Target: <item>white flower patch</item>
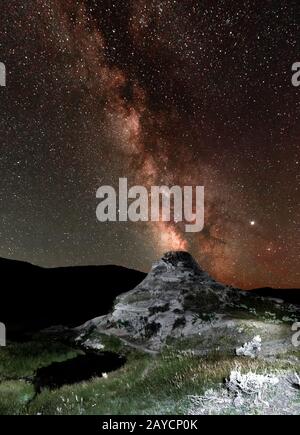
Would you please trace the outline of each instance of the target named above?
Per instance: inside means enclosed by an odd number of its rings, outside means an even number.
[[[249,395],[260,395],[261,391],[266,387],[270,385],[276,385],[280,382],[277,376],[269,374],[258,374],[254,372],[250,371],[244,374],[241,373],[240,369],[232,370],[228,379],[226,379],[226,386],[229,391],[236,393],[243,393]]]
[[[257,357],[261,350],[261,337],[257,334],[251,341],[246,343],[241,347],[236,349],[236,355],[238,356],[242,356],[249,357],[253,359]]]
[[[98,341],[97,340],[87,339],[83,344],[86,348],[96,350],[103,350],[105,346]]]

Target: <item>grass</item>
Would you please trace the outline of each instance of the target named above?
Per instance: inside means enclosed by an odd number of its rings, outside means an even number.
[[[222,377],[223,373],[217,372],[215,366],[211,367],[211,371],[207,370],[208,366],[197,358],[188,356],[174,358],[174,354],[164,355],[156,358],[135,353],[124,367],[116,372],[108,374],[108,378],[96,379],[73,386],[66,386],[54,392],[44,391],[30,406],[30,413],[57,414],[127,414],[170,413],[179,412],[178,405],[186,394],[202,391],[206,382],[213,376]]]
[[[35,394],[33,386],[29,383],[24,381],[5,381],[0,383],[0,415],[14,415],[23,414],[29,401],[33,399]]]
[[[124,345],[119,338],[115,337],[111,335],[101,334],[96,331],[89,334],[89,339],[92,340],[96,339],[98,341],[104,346],[104,350],[117,353],[127,353],[128,349],[124,347]]]
[[[8,343],[6,347],[0,347],[0,415],[12,414],[22,414],[27,413],[27,409],[29,402],[35,398],[35,391],[32,383],[26,380],[26,378],[30,379],[34,374],[37,368],[49,365],[53,362],[60,362],[75,356],[80,352],[62,343],[45,340],[41,341],[39,340],[23,343]]]
[[[220,355],[212,355],[204,359],[187,352],[183,353],[168,348],[163,354],[154,357],[135,351],[127,353],[127,363],[119,370],[109,373],[107,378],[96,378],[89,381],[63,387],[57,390],[52,391],[45,389],[41,394],[34,396],[34,391],[31,383],[20,380],[3,380],[0,384],[0,414],[133,414],[184,414],[186,410],[186,396],[191,395],[202,395],[206,389],[223,382],[237,362],[246,370],[250,369],[263,370],[267,367],[266,362],[230,357],[220,359]],[[26,344],[10,345],[5,349],[1,349],[0,356],[1,375],[3,379],[9,375],[20,376],[32,374],[37,367],[49,364],[54,361],[61,361],[76,355],[77,351],[61,343],[44,344],[31,342]],[[278,368],[287,368],[287,361],[279,360],[272,364]],[[106,347],[112,346],[120,348],[115,341],[107,337]]]
[[[78,355],[80,352],[62,343],[55,341],[50,341],[43,339],[43,341],[38,340],[22,343],[10,343],[5,347],[0,348],[0,380],[32,376],[37,368],[49,365],[52,362],[60,362]]]
[[[80,351],[59,341],[59,338],[53,339],[38,337],[27,343],[9,343],[6,348],[0,348],[0,414],[102,414],[183,414],[187,412],[187,395],[202,395],[208,389],[222,383],[237,363],[245,370],[278,370],[291,369],[300,372],[300,365],[291,366],[291,357],[299,361],[300,353],[296,348],[291,355],[283,355],[271,362],[260,360],[250,360],[219,352],[214,352],[204,358],[183,349],[193,347],[193,342],[186,343],[182,340],[167,346],[162,354],[154,356],[137,351],[123,345],[118,338],[102,335],[97,337],[105,347],[105,350],[126,354],[127,363],[117,371],[108,373],[107,377],[97,378],[51,391],[46,389],[36,396],[32,383],[23,379],[34,375],[37,368],[75,357]]]
[[[29,408],[29,413],[56,414],[182,414],[186,413],[186,396],[191,395],[202,395],[205,390],[223,382],[237,362],[246,370],[255,370],[262,371],[270,367],[265,362],[233,357],[221,360],[214,357],[203,359],[195,356],[168,352],[156,357],[146,356],[135,352],[124,367],[115,372],[108,374],[107,378],[96,379],[73,386],[66,386],[56,391],[44,391],[32,402]],[[280,361],[275,364],[277,369],[287,368],[286,362]]]

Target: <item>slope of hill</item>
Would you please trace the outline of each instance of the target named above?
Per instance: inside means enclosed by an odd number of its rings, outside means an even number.
[[[265,288],[260,288],[252,290],[253,293],[258,295],[259,296],[282,299],[283,301],[288,302],[294,304],[300,305],[300,289],[276,289],[268,287],[263,287]]]
[[[145,273],[113,265],[101,266],[87,266],[46,269],[27,263],[4,259],[0,259],[1,292],[0,321],[6,323],[8,336],[12,336],[14,332],[25,332],[31,330],[36,330],[53,325],[60,324],[71,326],[77,325],[96,315],[107,313],[111,307],[116,296],[131,289],[144,279]]]
[[[118,297],[110,314],[98,317],[87,323],[80,329],[83,333],[93,331],[115,336],[135,346],[143,347],[149,351],[159,351],[168,343],[174,342],[178,346],[184,342],[187,347],[201,354],[209,353],[215,347],[227,352],[259,335],[265,342],[264,351],[274,353],[280,350],[285,351],[292,348],[290,326],[290,321],[296,321],[300,311],[297,307],[285,303],[279,299],[265,298],[253,292],[247,292],[218,283],[203,270],[187,252],[169,252],[153,265],[152,269],[144,280],[132,290]]]

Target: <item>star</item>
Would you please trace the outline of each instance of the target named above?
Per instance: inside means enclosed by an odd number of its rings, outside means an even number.
[[[88,264],[117,264],[146,271],[166,250],[185,249],[217,280],[243,288],[269,286],[286,288],[299,286],[299,168],[300,154],[299,131],[299,93],[291,84],[291,65],[299,59],[297,2],[271,2],[267,9],[264,2],[214,2],[167,0],[131,0],[127,2],[84,0],[68,1],[52,0],[48,2],[8,2],[0,15],[1,41],[1,60],[7,67],[7,86],[0,88],[1,113],[0,194],[0,256],[24,260],[47,267]],[[96,221],[96,191],[102,184],[116,188],[121,177],[128,177],[129,185],[142,185],[149,191],[152,186],[205,186],[205,227],[199,234],[188,235],[180,222],[100,223]],[[245,33],[245,22],[252,30]],[[272,252],[266,251],[266,246],[272,246]]]

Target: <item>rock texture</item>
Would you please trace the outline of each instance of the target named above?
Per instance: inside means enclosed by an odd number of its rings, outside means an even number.
[[[272,348],[271,342],[281,349],[289,345],[290,339],[289,326],[282,321],[282,317],[294,310],[287,307],[280,301],[273,301],[262,298],[254,297],[250,294],[218,283],[203,270],[188,252],[169,252],[156,262],[147,276],[136,288],[116,298],[112,313],[92,320],[77,329],[79,333],[79,339],[85,340],[89,337],[96,338],[97,333],[116,336],[128,344],[150,351],[158,351],[165,345],[174,343],[182,349],[187,348],[199,353],[206,353],[213,350],[229,350],[235,353],[236,347],[242,346],[256,335],[268,338],[269,348]],[[289,321],[293,321],[293,317],[288,317]]]

